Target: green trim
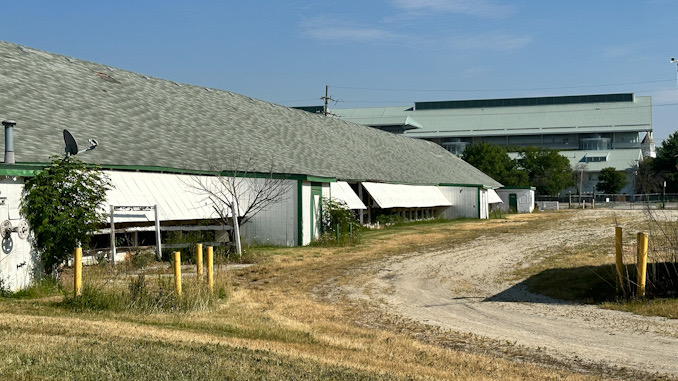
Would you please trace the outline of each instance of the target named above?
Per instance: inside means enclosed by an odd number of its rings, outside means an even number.
[[[303,202],[302,197],[303,183],[301,179],[298,179],[297,182],[297,226],[298,232],[297,236],[298,242],[297,246],[303,246]]]
[[[167,167],[145,166],[121,165],[100,165],[101,169],[137,171],[152,172],[201,175],[212,176],[248,177],[249,178],[266,178],[271,177],[275,179],[283,179],[302,180],[322,182],[334,182],[337,180],[332,177],[325,177],[297,174],[291,174],[256,172],[244,172],[228,170],[220,171],[215,171],[195,170]]]
[[[336,180],[338,179],[331,177],[322,177],[318,176],[302,175],[298,175],[296,176],[301,176],[303,180],[314,182],[329,183],[338,181]]]
[[[22,163],[8,164],[0,163],[0,175],[11,176],[32,177],[36,175],[52,164],[47,163],[45,164],[27,163]]]
[[[42,170],[19,169],[4,168],[0,168],[0,175],[9,176],[29,177],[33,177]]]
[[[532,190],[536,191],[536,187],[526,186],[505,186],[507,187],[503,187],[499,188],[499,190],[503,189],[512,190]]]
[[[446,183],[442,183],[438,185],[440,186],[444,186],[461,187],[468,187],[481,188],[490,189],[486,186],[481,184],[464,184]]]
[[[319,237],[314,237],[316,226],[320,223],[322,216],[322,184],[311,184],[310,201],[310,224],[309,224],[311,231],[311,243]],[[315,210],[315,200],[314,196],[318,195],[320,201],[319,210]],[[320,215],[320,219],[316,220],[315,216],[316,212]],[[322,235],[322,225],[320,225],[319,234]]]
[[[102,170],[130,171],[143,172],[182,174],[213,176],[230,176],[254,178],[264,178],[271,177],[277,179],[284,179],[301,180],[325,183],[337,182],[336,178],[330,177],[296,174],[267,173],[259,172],[218,171],[196,170],[168,167],[156,166],[123,165],[109,164],[85,163],[85,165],[98,168]],[[33,176],[51,165],[51,163],[26,163],[6,164],[0,163],[0,175],[29,176]]]

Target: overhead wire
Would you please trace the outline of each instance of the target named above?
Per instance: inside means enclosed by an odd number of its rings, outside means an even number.
[[[602,87],[623,86],[655,83],[668,82],[675,82],[675,79],[659,79],[655,80],[634,82],[618,83],[571,86],[547,87],[523,88],[491,89],[424,89],[390,88],[377,88],[361,87],[339,86],[330,86],[331,88],[338,89],[358,90],[367,91],[383,91],[406,92],[493,92],[516,91],[556,90],[565,89],[574,89],[583,88]]]

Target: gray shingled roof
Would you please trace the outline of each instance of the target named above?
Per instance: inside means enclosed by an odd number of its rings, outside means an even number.
[[[0,119],[16,120],[15,153],[18,163],[47,163],[50,156],[63,154],[62,130],[66,128],[75,136],[81,146],[86,146],[87,138],[95,138],[100,144],[95,150],[77,155],[84,161],[110,166],[117,165],[195,170],[238,170],[241,164],[232,158],[235,154],[254,159],[255,171],[268,172],[272,162],[276,172],[352,180],[365,180],[419,184],[477,184],[498,188],[500,184],[437,145],[424,141],[391,134],[337,119],[325,117],[269,103],[226,91],[176,83],[94,63],[0,42]]]

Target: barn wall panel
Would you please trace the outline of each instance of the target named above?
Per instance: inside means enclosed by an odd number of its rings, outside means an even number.
[[[452,205],[452,206],[445,209],[441,217],[446,219],[467,218],[478,218],[478,188],[474,187],[450,186],[440,186],[439,188]]]

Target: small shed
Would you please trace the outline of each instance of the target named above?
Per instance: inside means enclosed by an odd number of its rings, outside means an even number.
[[[504,187],[496,190],[497,194],[502,201],[499,207],[505,211],[514,211],[518,213],[530,213],[534,210],[535,200],[535,187]]]

